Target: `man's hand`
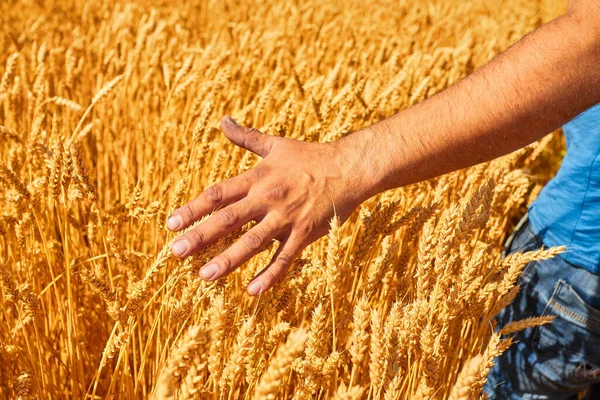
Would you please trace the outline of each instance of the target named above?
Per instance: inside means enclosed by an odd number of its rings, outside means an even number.
[[[271,287],[283,274],[303,248],[327,232],[329,221],[335,212],[343,222],[360,203],[378,192],[416,182],[499,157],[526,145],[553,131],[600,100],[600,54],[598,0],[580,0],[567,14],[531,33],[509,49],[452,87],[377,124],[328,144],[308,143],[266,135],[256,130],[239,126],[229,117],[222,119],[222,130],[232,142],[265,158],[256,168],[214,186],[176,211],[167,224],[172,231],[184,229],[201,217],[217,210],[215,214],[175,242],[172,249],[175,254],[186,257],[254,219],[259,223],[237,242],[202,268],[201,275],[208,280],[219,279],[259,252],[274,238],[282,242],[271,262],[247,287],[250,294],[259,294]]]
[[[255,129],[239,126],[231,117],[224,117],[221,121],[222,130],[231,142],[256,154],[264,159],[258,166],[244,173],[210,187],[197,197],[174,212],[167,222],[168,229],[179,231],[187,227],[200,218],[215,211],[207,220],[184,234],[173,243],[172,250],[175,255],[182,257],[189,256],[253,220],[259,222],[229,248],[202,267],[199,274],[206,280],[212,281],[223,277],[263,250],[272,239],[278,239],[280,245],[269,264],[248,286],[248,292],[254,296],[267,290],[282,277],[293,261],[307,245],[326,234],[332,217],[336,213],[342,222],[346,220],[354,209],[365,199],[366,193],[360,190],[361,184],[360,176],[348,166],[347,152],[340,150],[338,143],[311,143],[267,135]]]

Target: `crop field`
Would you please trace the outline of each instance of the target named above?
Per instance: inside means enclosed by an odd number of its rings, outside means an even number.
[[[432,0],[428,1],[217,1],[10,0],[0,4],[0,398],[31,399],[426,399],[478,399],[494,358],[510,346],[516,330],[549,322],[547,318],[528,320],[494,331],[494,316],[518,293],[517,278],[528,261],[553,257],[560,247],[501,258],[502,244],[520,216],[560,164],[562,140],[555,134],[506,157],[427,181],[383,193],[365,201],[343,225],[334,217],[329,234],[308,246],[276,287],[254,298],[245,287],[276,252],[278,241],[228,276],[210,284],[199,277],[199,267],[233,243],[251,224],[184,260],[172,256],[169,245],[179,235],[166,230],[165,220],[174,210],[210,186],[255,167],[261,158],[230,143],[219,130],[219,119],[226,114],[265,133],[308,141],[331,142],[436,94],[461,79],[559,11],[541,1]]]

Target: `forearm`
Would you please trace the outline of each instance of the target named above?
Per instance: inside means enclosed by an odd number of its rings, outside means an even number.
[[[384,190],[416,182],[499,157],[524,146],[555,130],[581,112],[600,101],[600,45],[598,28],[583,13],[572,12],[536,30],[499,56],[454,86],[377,124],[348,136],[340,141],[340,146],[345,149],[355,148],[360,154],[348,155],[356,161],[356,170],[363,171],[365,198]]]

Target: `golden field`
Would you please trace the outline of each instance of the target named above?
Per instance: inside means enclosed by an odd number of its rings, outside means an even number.
[[[531,260],[552,257],[560,248],[501,258],[500,251],[508,232],[560,163],[560,141],[551,136],[507,157],[432,180],[378,195],[364,203],[341,227],[334,218],[329,235],[307,247],[279,285],[254,299],[244,289],[277,248],[277,242],[229,276],[211,284],[199,279],[198,268],[241,236],[239,231],[183,261],[171,256],[170,244],[176,236],[164,227],[167,215],[211,185],[254,167],[261,159],[227,141],[217,127],[223,114],[269,134],[309,141],[333,141],[431,96],[453,84],[558,12],[539,1],[488,2],[483,0],[379,1],[144,1],[44,1],[4,1],[0,3],[0,265],[0,398],[35,399],[85,398],[268,399],[478,399],[494,357],[510,346],[513,331],[549,321],[540,319],[514,325],[494,334],[494,315],[513,299],[520,270]]]

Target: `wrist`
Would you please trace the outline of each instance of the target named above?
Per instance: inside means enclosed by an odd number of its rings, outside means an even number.
[[[335,141],[331,143],[335,146],[338,162],[342,171],[345,175],[345,180],[351,184],[349,189],[359,204],[365,201],[371,197],[390,188],[388,182],[386,171],[388,172],[391,167],[386,160],[385,148],[387,147],[384,142],[385,138],[377,134],[371,127],[367,127]]]

